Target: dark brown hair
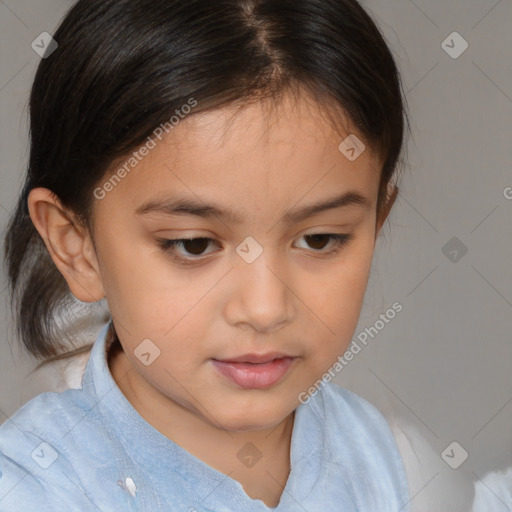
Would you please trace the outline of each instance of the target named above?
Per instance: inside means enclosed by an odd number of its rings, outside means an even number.
[[[383,157],[377,213],[383,209],[388,184],[399,164],[407,118],[399,73],[392,55],[379,29],[356,0],[79,0],[68,12],[54,35],[59,48],[39,64],[30,95],[30,156],[26,179],[6,234],[5,252],[11,295],[18,333],[26,349],[34,356],[48,361],[68,357],[91,347],[66,352],[65,333],[55,322],[56,313],[69,307],[73,300],[67,283],[54,264],[28,214],[27,199],[30,189],[46,187],[89,228],[93,191],[113,163],[140,146],[156,127],[168,121],[182,105],[194,97],[198,104],[197,112],[233,103],[242,104],[262,98],[276,98],[285,91],[308,91],[328,115],[343,112],[354,124],[370,146]]]

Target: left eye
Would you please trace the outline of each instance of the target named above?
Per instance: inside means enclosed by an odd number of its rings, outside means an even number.
[[[201,259],[197,257],[204,256],[204,252],[211,242],[216,243],[213,239],[207,238],[192,238],[188,239],[160,239],[159,243],[163,250],[170,252],[175,257],[182,260],[188,260]],[[307,239],[309,247],[314,249],[314,252],[318,252],[326,254],[337,253],[353,236],[346,234],[312,234],[310,235],[305,235],[301,238]],[[334,241],[332,250],[323,250],[328,244],[329,240]],[[180,247],[190,254],[177,254],[176,247]]]
[[[326,244],[321,241],[328,239],[334,240],[334,248],[329,251],[322,251],[328,254],[336,252],[351,239],[351,235],[345,234],[314,234],[310,235],[306,235],[302,238],[309,239],[308,244],[315,249],[319,249],[321,251]],[[323,246],[319,248],[316,247],[318,244]]]

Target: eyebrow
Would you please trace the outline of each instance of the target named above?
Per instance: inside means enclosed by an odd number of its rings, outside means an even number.
[[[203,218],[220,217],[234,224],[241,224],[245,220],[239,215],[218,205],[212,204],[207,204],[188,198],[170,198],[168,199],[153,199],[145,202],[134,211],[138,215],[143,215],[155,212],[170,215],[191,215]],[[350,206],[355,206],[363,208],[368,208],[372,205],[367,198],[355,191],[349,191],[339,196],[297,208],[289,210],[283,215],[282,221],[289,223],[292,222],[298,222],[321,212],[338,208]]]

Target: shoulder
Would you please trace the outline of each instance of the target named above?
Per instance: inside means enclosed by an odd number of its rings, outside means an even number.
[[[311,397],[312,410],[322,425],[325,440],[323,444],[330,450],[327,459],[341,471],[342,477],[355,491],[355,502],[360,510],[372,510],[377,503],[385,504],[379,510],[386,511],[397,510],[402,507],[403,512],[409,512],[409,491],[404,467],[395,441],[387,421],[378,409],[360,396],[332,382],[324,382],[318,393]]]
[[[318,409],[318,414],[323,418],[324,428],[335,435],[335,444],[350,444],[355,457],[358,453],[365,460],[364,464],[378,468],[386,467],[390,470],[401,473],[403,468],[397,445],[389,424],[383,414],[372,404],[360,396],[330,381],[323,389],[319,399],[314,402]]]
[[[494,472],[488,473],[482,480],[475,482],[475,499],[473,505],[473,512],[509,512],[512,508],[512,468],[508,468],[507,470],[499,472]]]
[[[381,460],[386,459],[388,464],[393,461],[404,469],[411,497],[411,512],[436,512],[444,509],[453,512],[468,512],[473,497],[472,480],[463,470],[455,471],[444,462],[440,455],[442,450],[436,451],[418,425],[405,418],[382,412],[366,400],[350,391],[337,385],[333,384],[326,387],[326,392],[339,407],[339,422],[349,421],[358,428],[354,442],[372,445],[366,449],[366,453]],[[493,509],[484,507],[473,512],[495,512]],[[512,483],[512,472],[508,483]],[[503,512],[498,507],[497,512]]]
[[[349,441],[364,457],[372,459],[372,464],[389,469],[389,473],[404,474],[411,498],[410,507],[412,512],[436,512],[440,510],[449,510],[453,512],[469,512],[473,496],[473,486],[472,479],[460,469],[456,473],[444,462],[438,452],[417,425],[411,421],[388,412],[384,413],[363,398],[348,390],[330,382],[323,389],[321,406],[327,409],[322,415],[328,414],[328,409],[334,410],[335,414],[331,417],[340,438],[345,442]],[[504,512],[509,509],[491,508],[483,506],[472,512]],[[512,471],[509,475],[509,488],[512,488]]]
[[[69,390],[62,393],[49,392],[38,395],[24,405],[0,426],[0,511],[7,512],[34,509],[36,504],[39,510],[70,510],[68,498],[73,495],[73,503],[80,503],[80,483],[76,481],[76,474],[69,444],[74,443],[76,438],[69,435],[77,421],[83,418],[83,410],[80,406],[80,390]]]
[[[79,389],[68,389],[61,392],[46,392],[38,395],[30,400],[20,408],[0,426],[0,450],[12,450],[16,448],[10,444],[14,440],[20,443],[30,443],[32,439],[42,437],[61,440],[78,419],[82,418],[93,408],[94,404],[91,396]]]
[[[387,420],[378,408],[360,396],[332,382],[328,382],[322,390],[321,399],[314,401],[319,410],[318,412],[323,418],[324,426],[329,430],[336,432],[341,442],[350,442],[354,448],[384,464],[401,467],[399,451],[393,433]]]

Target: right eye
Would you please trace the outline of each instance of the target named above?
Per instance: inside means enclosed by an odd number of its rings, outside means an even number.
[[[168,252],[177,259],[184,262],[190,262],[194,260],[203,259],[196,256],[203,256],[204,251],[208,246],[210,242],[216,242],[210,238],[203,237],[201,238],[177,239],[159,239],[159,244],[164,251]],[[179,254],[176,249],[177,247],[181,247],[192,256]]]

